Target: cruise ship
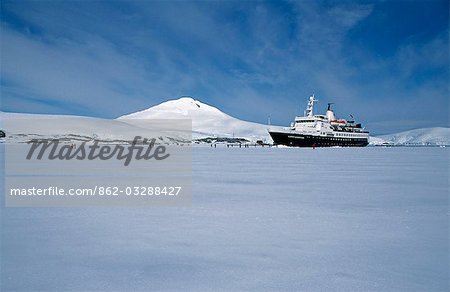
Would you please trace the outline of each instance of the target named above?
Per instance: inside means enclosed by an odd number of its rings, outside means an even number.
[[[364,129],[361,124],[354,121],[349,121],[342,119],[337,119],[331,107],[333,103],[328,103],[328,107],[325,115],[313,115],[314,105],[317,101],[313,94],[309,99],[304,116],[297,116],[290,127],[270,127],[268,131],[274,142],[274,145],[283,145],[297,147],[334,147],[338,146],[345,147],[366,147],[369,143],[369,132]]]

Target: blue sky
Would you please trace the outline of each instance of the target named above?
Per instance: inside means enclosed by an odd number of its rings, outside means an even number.
[[[380,134],[421,127],[449,126],[449,1],[428,0],[408,1],[201,1],[194,2],[182,1],[3,1],[1,5],[1,107],[3,111],[38,113],[71,114],[111,118],[143,109],[164,101],[187,95],[218,107],[227,113],[243,120],[266,123],[269,114],[273,124],[288,125],[295,114],[302,114],[309,94],[315,93],[319,100],[317,111],[324,111],[327,102],[334,102],[337,114],[344,118],[352,114],[372,132]]]

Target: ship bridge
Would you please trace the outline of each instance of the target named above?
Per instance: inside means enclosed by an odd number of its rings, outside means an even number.
[[[295,117],[295,122],[298,123],[314,123],[318,121],[325,121],[326,119],[327,118],[323,115],[315,115],[313,116],[308,116],[298,117],[300,116]]]

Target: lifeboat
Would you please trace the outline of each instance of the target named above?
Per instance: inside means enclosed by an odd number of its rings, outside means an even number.
[[[347,124],[347,121],[345,120],[334,120],[330,122],[334,123],[343,124]]]

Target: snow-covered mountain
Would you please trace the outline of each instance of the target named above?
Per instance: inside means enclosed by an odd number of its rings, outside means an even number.
[[[117,120],[133,124],[133,120],[146,119],[192,119],[192,124],[193,138],[211,137],[244,138],[252,141],[261,140],[271,141],[270,137],[267,131],[268,126],[261,124],[239,120],[224,113],[215,107],[211,106],[189,97],[183,97],[175,100],[170,100],[144,110],[119,117]]]
[[[406,131],[398,133],[378,136],[371,139],[371,144],[376,145],[386,144],[389,145],[450,145],[450,128],[438,127],[434,127],[432,128],[425,128]]]

